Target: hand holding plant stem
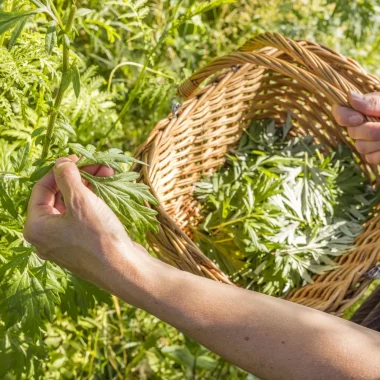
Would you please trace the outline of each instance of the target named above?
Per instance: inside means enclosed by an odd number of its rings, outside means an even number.
[[[82,219],[80,224],[81,206],[74,202],[71,209],[59,198],[50,163],[62,154],[70,151],[81,156],[72,166],[78,165],[82,170],[75,168],[74,184],[86,180],[94,192],[83,186],[75,188],[87,199],[96,203],[95,208],[103,210],[101,217],[114,220],[119,229],[110,240],[118,241],[117,235],[127,236],[126,229],[143,233],[147,230],[157,231],[156,212],[145,205],[157,203],[147,186],[136,183],[138,174],[126,171],[134,160],[118,149],[111,149],[106,152],[98,152],[94,146],[68,143],[70,138],[76,137],[76,132],[70,124],[64,130],[61,125],[69,123],[61,108],[66,91],[72,82],[75,97],[80,95],[80,76],[75,64],[70,64],[70,46],[77,9],[75,5],[70,7],[64,25],[52,1],[30,0],[38,8],[8,12],[0,11],[0,34],[11,31],[7,49],[1,49],[9,63],[24,65],[24,59],[28,60],[27,68],[16,76],[21,81],[27,80],[28,85],[21,91],[11,82],[6,82],[5,87],[13,89],[18,101],[32,114],[44,120],[48,119],[46,136],[44,136],[45,126],[31,123],[24,114],[24,123],[34,131],[16,151],[13,147],[8,156],[4,171],[0,172],[0,246],[0,288],[1,292],[0,313],[0,332],[3,327],[13,333],[15,329],[28,339],[39,340],[48,320],[52,321],[59,307],[73,318],[94,308],[96,302],[108,301],[106,295],[97,288],[50,262],[40,260],[36,254],[36,250],[23,239],[22,230],[31,187],[41,179],[37,188],[42,191],[39,201],[46,214],[39,214],[38,207],[29,209],[28,220],[47,229],[50,243],[54,241],[54,231],[72,230],[69,226],[73,224],[83,231],[90,228],[90,221]],[[34,45],[15,44],[29,16],[43,13],[52,20],[46,29],[45,52],[39,35]],[[62,73],[53,107],[45,99],[53,94],[59,62],[55,57],[48,58],[56,44],[57,27],[61,30],[57,33],[63,46]],[[49,68],[41,71],[33,66],[40,59],[38,52],[42,53],[41,64]],[[43,143],[41,159],[35,157],[42,137]],[[8,123],[17,124],[18,116],[13,116]],[[69,219],[75,207],[76,220]],[[96,176],[92,170],[101,167]],[[77,237],[77,248],[83,237]],[[56,182],[64,181],[65,175]],[[0,364],[3,355],[0,349]],[[0,346],[3,338],[0,333]],[[30,230],[27,225],[26,236]],[[58,177],[63,173],[58,170]]]
[[[380,365],[377,359],[380,353],[378,333],[319,311],[289,302],[214,281],[180,271],[150,256],[145,249],[133,243],[112,211],[82,183],[78,168],[71,160],[64,158],[57,161],[54,172],[43,178],[33,190],[25,233],[26,238],[36,245],[40,257],[51,260],[109,291],[132,305],[143,309],[174,326],[213,351],[242,368],[263,378],[274,379],[307,378],[313,379],[326,378],[342,379],[351,378],[376,379],[380,374]],[[65,197],[65,208],[60,210],[57,197],[58,188]],[[337,359],[331,361],[331,354]],[[300,364],[294,367],[294,361]]]

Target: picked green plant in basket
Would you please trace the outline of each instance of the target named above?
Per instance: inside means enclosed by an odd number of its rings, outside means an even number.
[[[311,136],[286,138],[291,128],[290,116],[282,128],[277,128],[272,120],[255,120],[243,135],[237,149],[231,152],[224,167],[211,177],[196,184],[196,195],[200,201],[202,218],[194,229],[195,242],[211,258],[236,282],[248,288],[277,296],[306,282],[312,283],[312,274],[321,274],[337,267],[334,258],[350,249],[361,230],[368,213],[377,201],[379,195],[368,184],[348,149],[341,145],[336,152],[326,152],[321,145],[316,144]]]

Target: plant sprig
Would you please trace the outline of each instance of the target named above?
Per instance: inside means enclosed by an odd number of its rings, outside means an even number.
[[[143,236],[146,231],[157,232],[156,212],[147,206],[157,204],[156,199],[151,195],[147,186],[137,183],[138,174],[129,171],[132,162],[138,162],[119,149],[97,150],[95,146],[79,144],[81,134],[74,122],[79,117],[83,125],[88,118],[88,124],[93,125],[93,119],[100,123],[112,116],[106,126],[116,119],[115,104],[111,101],[115,95],[103,92],[100,87],[104,81],[94,78],[95,70],[88,69],[84,74],[85,99],[80,99],[82,85],[78,67],[71,59],[70,49],[74,38],[77,9],[75,5],[70,6],[65,17],[61,17],[51,1],[43,3],[38,0],[32,0],[37,9],[0,12],[0,34],[11,31],[7,47],[0,47],[1,58],[4,63],[0,69],[0,82],[4,90],[0,95],[0,106],[6,111],[0,115],[5,125],[1,127],[2,137],[0,141],[0,258],[0,330],[4,328],[24,335],[27,339],[40,344],[46,323],[53,320],[58,309],[74,318],[79,314],[84,315],[98,303],[109,302],[109,297],[102,291],[53,264],[39,259],[34,248],[23,239],[23,229],[30,192],[37,181],[50,170],[59,156],[75,153],[80,157],[78,167],[96,164],[106,165],[114,169],[117,174],[104,178],[95,177],[82,170],[82,177],[90,183],[94,192],[105,201],[116,214],[129,232]],[[21,33],[28,18],[37,14],[45,14],[47,19],[41,18],[47,24],[45,42],[40,36],[30,39]],[[0,361],[2,363],[4,343],[0,334]],[[87,105],[82,113],[69,105]],[[103,114],[97,109],[104,105]],[[56,49],[60,44],[63,50]]]
[[[226,166],[209,179],[197,184],[196,193],[201,205],[202,218],[198,227],[194,231],[195,239],[204,252],[219,264],[235,281],[268,294],[278,295],[305,282],[312,282],[312,274],[320,274],[337,267],[332,258],[340,255],[351,248],[355,238],[361,232],[361,225],[377,199],[373,190],[366,185],[364,177],[348,152],[341,147],[337,152],[324,155],[310,137],[284,139],[291,128],[291,121],[289,117],[283,128],[276,128],[273,121],[254,121],[248,131],[243,135],[238,148],[228,158]],[[346,178],[350,178],[349,186]]]

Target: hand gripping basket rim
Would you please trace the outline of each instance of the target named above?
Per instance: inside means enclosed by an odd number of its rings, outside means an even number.
[[[265,115],[268,103],[272,113],[281,114],[276,102],[286,104],[287,99],[301,97],[301,106],[297,99],[292,99],[292,107],[304,108],[305,117],[311,117],[324,128],[305,131],[314,135],[332,149],[340,142],[346,144],[357,158],[364,173],[373,183],[380,184],[379,167],[367,163],[364,156],[357,152],[351,139],[332,119],[330,108],[333,103],[348,106],[347,94],[351,91],[366,93],[380,90],[380,79],[366,73],[355,61],[321,45],[307,41],[295,41],[276,33],[265,33],[249,41],[236,52],[217,59],[198,71],[178,88],[178,95],[186,100],[176,113],[159,122],[137,153],[137,157],[149,165],[134,168],[140,171],[141,181],[150,186],[159,203],[156,208],[161,226],[158,234],[148,234],[148,240],[160,259],[180,269],[228,284],[232,284],[226,275],[210,260],[206,257],[192,241],[187,222],[194,214],[196,203],[191,197],[194,183],[203,174],[215,171],[223,162],[226,149],[236,143],[244,123],[256,112]],[[380,216],[375,212],[357,240],[354,249],[338,259],[339,267],[335,270],[315,277],[314,282],[287,295],[286,299],[339,316],[364,293],[370,281],[365,275],[380,259]],[[299,117],[300,132],[305,127],[304,119]],[[281,98],[269,99],[271,91]],[[198,88],[207,78],[209,82],[202,89]],[[226,130],[226,125],[234,125],[231,131]],[[367,117],[368,121],[379,121],[373,117]],[[321,110],[325,113],[325,118],[319,116]]]

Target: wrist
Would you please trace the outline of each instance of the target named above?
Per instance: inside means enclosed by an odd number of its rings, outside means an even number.
[[[151,256],[144,248],[129,240],[112,249],[117,251],[110,255],[112,258],[109,263],[110,270],[104,272],[106,283],[103,288],[128,303],[136,307],[151,311],[152,305],[162,300],[168,286],[172,280],[174,273],[179,272],[178,270],[170,266]]]

